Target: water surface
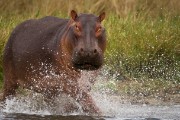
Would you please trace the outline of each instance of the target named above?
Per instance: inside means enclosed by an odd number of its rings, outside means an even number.
[[[50,107],[48,105],[44,100],[44,98],[41,94],[30,92],[26,92],[29,94],[25,95],[16,95],[18,96],[10,99],[7,99],[5,102],[0,104],[0,120],[180,120],[180,105],[178,104],[169,104],[165,105],[159,104],[155,105],[145,104],[132,104],[127,100],[126,99],[122,101],[121,96],[116,95],[111,93],[106,87],[103,87],[104,84],[106,84],[104,79],[103,76],[100,76],[99,81],[95,86],[98,88],[103,88],[101,89],[92,89],[92,90],[91,94],[95,101],[97,105],[98,106],[99,106],[103,113],[103,115],[98,117],[96,116],[89,116],[83,113],[81,108],[80,105],[71,98],[66,95],[62,95],[58,97],[54,100],[55,105]],[[65,113],[63,107],[63,105],[64,107],[68,101],[78,108],[78,111],[74,111],[69,113]],[[87,86],[86,81],[88,76],[86,73],[82,78],[82,85]]]
[[[41,102],[40,104],[38,100],[41,100],[40,96],[37,96],[33,98],[23,97],[21,99],[13,98],[15,99],[6,100],[6,102],[1,109],[0,115],[0,119],[3,120],[179,120],[180,118],[180,105],[147,105],[143,104],[133,105],[129,103],[122,103],[119,101],[112,99],[111,100],[112,96],[102,95],[102,96],[98,98],[99,94],[95,94],[94,97],[97,104],[103,112],[103,116],[99,117],[95,116],[88,116],[81,112],[81,110],[77,111],[73,113],[66,114],[62,112],[61,105],[62,107],[61,101],[56,101],[59,102],[53,110],[47,107],[45,103]]]

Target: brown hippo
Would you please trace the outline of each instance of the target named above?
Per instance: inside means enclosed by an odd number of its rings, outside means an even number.
[[[15,95],[15,90],[20,86],[24,88],[32,90],[36,92],[41,93],[48,98],[52,98],[62,93],[70,96],[76,100],[81,105],[83,110],[88,113],[93,114],[99,113],[100,111],[89,94],[87,90],[82,89],[78,83],[82,70],[96,70],[102,66],[103,62],[103,56],[106,46],[106,40],[105,29],[102,27],[101,23],[105,17],[105,13],[104,12],[98,16],[91,14],[82,14],[78,15],[73,9],[70,14],[72,19],[62,19],[55,17],[45,17],[41,19],[34,19],[28,20],[22,23],[15,28],[10,37],[6,45],[4,52],[3,60],[4,78],[4,84],[3,99],[5,99],[9,96]]]

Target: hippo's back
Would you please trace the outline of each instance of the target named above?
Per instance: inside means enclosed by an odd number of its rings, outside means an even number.
[[[64,19],[60,19],[55,17],[49,17],[51,16],[36,20],[34,19],[28,20],[22,23],[16,27],[12,34],[10,39],[14,39],[9,41],[12,44],[13,52],[16,53],[22,52],[22,50],[25,52],[31,52],[28,50],[36,50],[37,47],[39,49],[40,46],[45,46],[43,45],[48,44],[47,42],[51,41],[56,35],[57,31],[59,30],[63,30],[63,28],[66,24],[67,22],[68,21]]]
[[[3,62],[5,67],[6,66],[11,62],[13,67],[13,69],[16,73],[18,77],[25,77],[28,71],[32,67],[39,68],[40,63],[48,62],[52,62],[52,52],[56,43],[56,39],[59,39],[59,33],[62,32],[68,21],[68,20],[64,19],[60,19],[55,17],[45,17],[41,19],[34,19],[28,20],[22,23],[15,28],[10,37],[6,45],[4,53],[4,58]]]

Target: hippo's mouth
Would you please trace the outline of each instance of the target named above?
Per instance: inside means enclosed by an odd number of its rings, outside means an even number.
[[[81,70],[96,70],[101,67],[99,66],[101,65],[97,65],[89,63],[85,63],[81,64],[74,64],[74,67]]]

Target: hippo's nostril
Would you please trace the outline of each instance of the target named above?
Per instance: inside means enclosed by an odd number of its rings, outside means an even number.
[[[82,48],[80,48],[78,52],[79,55],[82,56],[84,55],[84,49]]]
[[[94,53],[96,54],[97,53],[97,49],[94,49]]]
[[[82,47],[80,50],[80,52],[83,52],[84,51]]]

